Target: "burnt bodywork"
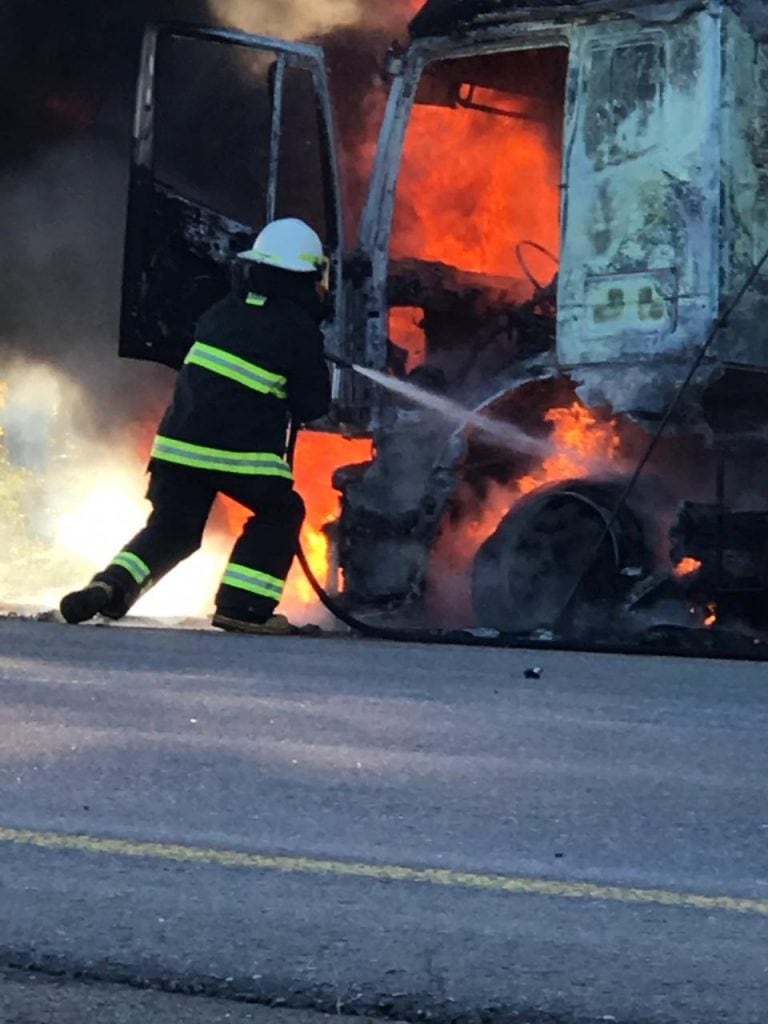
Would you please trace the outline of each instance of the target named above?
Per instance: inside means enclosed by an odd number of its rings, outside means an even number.
[[[670,404],[722,309],[768,245],[768,66],[764,6],[675,0],[658,3],[506,3],[495,0],[430,0],[411,23],[411,45],[389,55],[391,89],[356,247],[344,254],[330,109],[320,50],[230,33],[201,33],[213,44],[257,49],[275,56],[260,99],[272,127],[262,161],[268,170],[263,220],[274,214],[278,175],[300,164],[281,119],[279,77],[292,65],[304,68],[314,81],[313,116],[318,118],[326,232],[333,255],[335,316],[328,328],[328,353],[403,377],[548,438],[547,409],[577,401],[619,424],[623,456],[610,480],[564,484],[553,497],[547,488],[501,518],[473,568],[475,613],[481,622],[530,628],[534,621],[514,611],[535,584],[535,572],[508,586],[516,566],[530,566],[548,516],[553,521],[546,586],[557,595],[537,616],[545,626],[574,568],[554,553],[565,535],[593,536],[622,491],[622,480]],[[768,502],[754,470],[764,456],[767,290],[765,277],[759,278],[715,342],[676,409],[641,499],[611,524],[595,599],[628,610],[647,603],[671,573],[668,531],[673,529],[673,557],[703,562],[696,579],[710,602],[721,593],[749,595],[746,603],[762,600],[768,580],[756,539]],[[331,429],[375,439],[373,462],[339,469],[333,482],[342,496],[342,515],[333,533],[345,578],[344,598],[352,608],[429,617],[424,603],[433,551],[452,522],[531,470],[531,457],[500,448],[345,371],[337,371]],[[415,252],[395,252],[405,152],[419,103],[514,123],[537,119],[559,157],[559,254],[546,275],[529,273],[523,245],[548,251],[534,239],[514,236],[518,263],[500,275]],[[122,354],[179,364],[194,313],[225,286],[227,261],[258,224],[159,180],[153,168],[153,80],[158,37],[148,34],[140,87],[123,312]],[[392,313],[411,310],[423,340],[419,364],[413,369],[392,330]],[[752,526],[748,559],[723,556],[744,514]],[[671,587],[684,604],[696,588]]]
[[[314,223],[325,238],[331,265],[331,283],[336,300],[334,323],[339,327],[343,321],[340,280],[342,227],[330,101],[322,51],[311,45],[293,44],[237,32],[170,23],[148,29],[143,44],[137,98],[125,252],[120,344],[121,356],[156,361],[178,368],[193,341],[192,327],[202,311],[227,292],[235,253],[248,247],[262,224],[288,209]],[[196,68],[195,80],[189,81],[190,64]]]

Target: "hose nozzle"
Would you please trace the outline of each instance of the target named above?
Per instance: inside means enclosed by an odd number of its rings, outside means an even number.
[[[353,369],[353,365],[352,363],[337,356],[326,352],[324,357],[326,361],[338,367],[345,369]]]

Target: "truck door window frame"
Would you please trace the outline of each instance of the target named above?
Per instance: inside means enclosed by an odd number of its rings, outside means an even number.
[[[333,321],[329,332],[335,340],[343,337],[344,298],[342,289],[343,227],[340,182],[330,92],[323,50],[319,47],[231,30],[168,22],[149,25],[144,33],[137,85],[125,250],[120,338],[120,354],[153,360],[151,349],[144,355],[137,355],[138,344],[132,322],[133,311],[141,305],[143,261],[147,254],[146,225],[152,214],[152,192],[157,181],[154,171],[156,97],[155,90],[159,43],[163,38],[196,40],[214,45],[235,46],[274,54],[276,59],[272,96],[272,119],[265,221],[273,219],[278,200],[285,70],[291,66],[311,73],[314,92],[323,186],[326,234],[324,241],[329,262],[329,285],[333,301]],[[245,228],[254,232],[264,225],[242,225],[230,221],[233,228]],[[217,250],[217,255],[225,262],[232,254]]]

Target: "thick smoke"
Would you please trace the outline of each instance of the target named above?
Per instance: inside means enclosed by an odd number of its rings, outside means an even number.
[[[4,241],[0,264],[0,357],[41,361],[55,366],[82,385],[82,392],[100,433],[120,427],[160,403],[165,392],[155,371],[118,363],[116,356],[117,326],[134,74],[143,23],[147,16],[175,16],[180,4],[117,1],[96,8],[85,0],[64,4],[31,0],[6,12],[0,30],[6,50],[2,73],[3,132],[0,144],[0,224]],[[191,15],[206,10],[202,4],[184,4]]]
[[[63,588],[79,582],[140,524],[145,510],[141,499],[146,449],[173,382],[173,375],[159,366],[118,360],[117,345],[123,239],[135,79],[141,36],[146,21],[170,19],[235,27],[261,34],[318,41],[327,48],[334,94],[346,100],[338,110],[343,152],[353,177],[348,197],[352,219],[360,204],[364,171],[360,153],[372,149],[361,142],[381,106],[364,99],[380,81],[377,70],[390,39],[403,33],[412,4],[363,5],[362,0],[294,0],[279,4],[266,0],[116,0],[96,6],[88,0],[29,0],[0,8],[0,227],[3,239],[0,264],[0,502],[4,525],[0,540],[5,557],[0,568],[0,600],[50,603]],[[219,560],[207,552],[191,567],[198,587],[176,575],[181,595],[207,589],[199,583],[209,577],[211,593]],[[183,602],[172,611],[205,611]]]
[[[351,26],[401,31],[412,5],[406,0],[395,0],[386,4],[356,0],[326,0],[316,3],[309,3],[305,0],[285,0],[277,6],[272,0],[209,0],[210,9],[214,18],[221,23],[257,34],[297,39],[329,34],[338,29]]]
[[[140,36],[146,20],[172,18],[203,23],[220,23],[267,35],[313,38],[327,47],[334,92],[345,100],[338,110],[352,218],[359,207],[365,166],[372,147],[365,140],[381,58],[391,37],[405,28],[411,3],[365,4],[360,0],[293,1],[277,5],[266,0],[116,0],[95,7],[87,0],[29,0],[5,13],[0,29],[4,57],[0,91],[4,129],[0,143],[0,221],[4,242],[0,263],[0,352],[52,362],[83,383],[104,429],[155,408],[164,392],[156,371],[116,361],[121,262],[134,81]]]

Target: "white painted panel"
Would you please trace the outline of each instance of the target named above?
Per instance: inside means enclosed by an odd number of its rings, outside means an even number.
[[[564,366],[625,362],[681,354],[704,338],[717,310],[720,151],[719,134],[720,58],[719,19],[704,11],[670,26],[644,26],[634,22],[584,25],[574,32],[567,116],[562,257],[559,283],[558,356]]]

